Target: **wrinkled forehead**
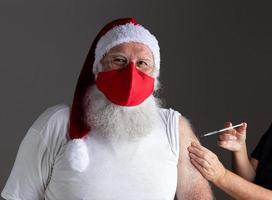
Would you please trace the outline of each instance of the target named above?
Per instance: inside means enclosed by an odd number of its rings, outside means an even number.
[[[105,54],[103,57],[107,57],[105,56],[110,55],[116,54],[117,56],[118,54],[123,55],[127,57],[144,58],[150,59],[150,60],[154,61],[154,56],[152,52],[148,46],[142,43],[136,42],[125,42],[113,47],[107,52]]]
[[[138,24],[132,23],[128,23],[124,24],[121,24],[109,29],[106,33],[99,38],[98,39],[94,52],[93,73],[93,74],[97,74],[98,73],[100,69],[99,64],[101,60],[105,54],[105,52],[109,52],[109,50],[118,45],[127,42],[138,42],[144,44],[149,47],[152,53],[155,70],[154,74],[155,74],[156,77],[159,76],[160,62],[160,50],[158,42],[155,36],[142,26]]]

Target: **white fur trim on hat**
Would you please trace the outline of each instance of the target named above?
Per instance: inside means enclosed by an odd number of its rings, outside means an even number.
[[[85,141],[83,140],[85,139],[74,139],[70,141],[69,141],[67,145],[66,154],[66,156],[72,169],[79,172],[83,172],[88,167],[89,163],[89,155],[87,146]]]
[[[137,42],[142,43],[148,46],[152,52],[153,53],[155,68],[154,76],[156,77],[159,75],[160,63],[160,50],[157,39],[146,29],[142,26],[137,24],[138,25],[136,25],[132,23],[128,23],[126,24],[117,26],[108,31],[105,35],[101,37],[97,44],[95,51],[95,59],[93,67],[93,73],[96,74],[101,71],[98,64],[104,55],[112,48],[122,43],[129,42]]]

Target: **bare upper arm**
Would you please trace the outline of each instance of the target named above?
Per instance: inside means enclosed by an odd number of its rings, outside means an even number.
[[[181,116],[179,122],[179,144],[180,148],[179,157],[179,165],[182,166],[183,164],[192,169],[194,173],[199,174],[200,174],[191,163],[190,161],[189,154],[187,148],[192,144],[190,143],[195,142],[199,143],[199,142],[193,130],[189,121],[185,117]]]
[[[189,121],[185,117],[181,116],[179,121],[180,149],[179,155],[178,172],[177,198],[180,199],[189,199],[187,200],[200,199],[212,199],[211,191],[208,183],[203,177],[190,162],[189,154],[187,148],[192,144],[190,143],[194,141],[199,143],[198,139],[194,133]]]

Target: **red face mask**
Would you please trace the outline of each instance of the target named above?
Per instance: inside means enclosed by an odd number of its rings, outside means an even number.
[[[97,88],[113,103],[118,105],[125,106],[135,106],[140,104],[147,98],[151,95],[154,89],[154,78],[149,76],[142,72],[137,69],[134,63],[129,63],[127,67],[121,69],[103,72],[99,72],[96,81]]]

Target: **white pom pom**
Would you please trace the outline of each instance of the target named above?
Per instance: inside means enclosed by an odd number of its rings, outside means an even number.
[[[70,141],[69,141],[67,145],[66,154],[68,160],[70,164],[72,169],[79,172],[83,172],[88,166],[89,162],[89,155],[87,146],[84,140],[85,139],[74,139]]]

